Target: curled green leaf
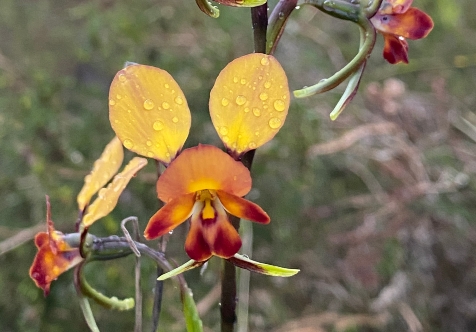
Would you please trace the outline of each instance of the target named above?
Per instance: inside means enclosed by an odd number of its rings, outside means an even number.
[[[244,256],[236,254],[227,260],[231,262],[231,263],[238,267],[254,272],[271,276],[288,277],[292,276],[296,274],[301,270],[297,269],[292,269],[275,266],[254,261]]]

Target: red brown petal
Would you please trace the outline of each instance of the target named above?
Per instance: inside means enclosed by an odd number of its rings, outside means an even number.
[[[195,201],[195,193],[190,193],[192,194],[183,195],[171,200],[155,213],[150,219],[144,233],[145,238],[149,240],[156,238],[165,234],[172,230],[189,218],[192,212]]]
[[[403,39],[393,35],[384,35],[385,44],[383,52],[384,57],[389,63],[394,64],[401,62],[408,63],[408,43]]]
[[[217,194],[226,211],[235,216],[252,221],[264,224],[270,223],[270,219],[267,213],[258,205],[247,200],[228,193],[224,191],[218,190]]]
[[[190,229],[185,243],[185,250],[191,259],[198,261],[206,261],[212,256],[212,252],[210,247],[206,241],[202,232],[202,227],[201,222],[199,218],[199,214],[194,214],[192,217]]]

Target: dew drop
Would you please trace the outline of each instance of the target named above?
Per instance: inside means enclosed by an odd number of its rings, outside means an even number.
[[[134,145],[132,141],[128,139],[127,139],[123,141],[123,145],[128,149],[131,149]]]
[[[147,140],[146,143],[146,145],[150,147],[151,145],[152,147],[152,142],[149,140]]]
[[[177,96],[174,100],[176,104],[181,105],[183,104],[183,99],[181,97]]]
[[[258,117],[259,116],[261,115],[261,112],[259,108],[253,108],[252,112],[253,112],[254,115]]]
[[[122,100],[122,96],[119,94],[117,94],[116,97],[116,99],[120,100],[121,98]]]
[[[219,131],[221,135],[222,135],[226,136],[228,133],[228,128],[224,126],[222,127],[220,127]]]
[[[155,105],[153,101],[150,99],[146,99],[143,104],[144,109],[148,110],[152,110],[153,109]]]
[[[114,106],[116,104],[115,100],[111,99],[109,101],[109,105],[112,106]]]
[[[268,89],[269,88],[271,87],[271,82],[267,81],[264,83],[264,87]]]
[[[246,79],[242,78],[240,81],[241,84],[244,85],[247,83]]]
[[[262,80],[263,78],[264,77],[260,75],[258,78],[260,79],[258,80]]]
[[[164,127],[164,123],[162,121],[158,120],[153,123],[153,129],[157,131],[161,131]]]
[[[168,232],[170,236],[171,235],[173,234],[173,230],[171,230]]]
[[[222,140],[224,143],[228,143],[229,141],[229,137],[228,136],[224,136],[223,135]]]
[[[280,112],[284,111],[285,107],[285,105],[284,101],[283,101],[279,99],[278,99],[274,101],[273,105],[275,109],[279,112]]]
[[[150,151],[148,151],[147,154],[148,157],[150,158],[154,157],[154,153]]]
[[[173,117],[172,120],[174,123],[178,123],[179,120],[178,117]]]
[[[255,134],[255,136],[260,136],[260,132],[258,131],[256,131]]]
[[[237,83],[238,82],[238,78],[236,77],[234,77],[233,80],[234,83]]]
[[[275,117],[276,118],[271,118],[268,123],[269,125],[272,129],[276,129],[280,127],[281,125],[281,121],[280,119]]]
[[[229,104],[229,100],[227,98],[223,98],[221,101],[222,106],[227,106]]]
[[[250,149],[256,149],[256,145],[257,147],[256,143],[252,142],[250,142],[248,146]]]
[[[170,153],[168,152],[164,155],[168,158],[170,157]]]
[[[126,76],[123,74],[119,74],[119,76],[118,77],[120,82],[125,82],[126,80]]]
[[[268,94],[263,92],[263,93],[260,94],[259,97],[262,101],[264,101],[268,99]]]
[[[170,84],[165,83],[164,86],[167,90],[170,86],[168,85]]]
[[[247,100],[245,96],[241,95],[239,95],[238,97],[237,95],[235,102],[236,100],[236,104],[240,106],[245,104]]]
[[[268,57],[263,57],[260,61],[260,63],[264,66],[269,65],[269,61]]]
[[[115,124],[119,123],[119,120],[115,119],[117,120],[114,120],[114,123],[117,123]]]
[[[245,109],[244,107],[244,112],[247,113],[251,110],[249,109],[251,108],[247,107]]]
[[[169,109],[170,108],[170,104],[167,102],[163,102],[162,105],[163,109]]]

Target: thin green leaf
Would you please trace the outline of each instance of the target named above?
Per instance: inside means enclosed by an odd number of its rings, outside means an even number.
[[[244,256],[236,254],[227,260],[231,262],[231,263],[238,267],[254,272],[272,276],[287,277],[292,276],[296,274],[301,270],[297,269],[291,269],[275,266],[254,261]]]
[[[186,271],[200,266],[204,264],[206,262],[198,262],[194,260],[190,260],[184,264],[166,273],[161,275],[157,280],[162,281],[160,280],[165,280],[171,277],[173,277],[182,273]]]
[[[186,285],[181,288],[181,297],[182,299],[184,316],[186,324],[187,332],[203,332],[203,327],[202,322],[199,316],[197,308],[194,300],[192,291]]]
[[[89,302],[86,297],[80,296],[79,297],[79,301],[82,312],[88,326],[92,332],[100,332],[93,315]]]

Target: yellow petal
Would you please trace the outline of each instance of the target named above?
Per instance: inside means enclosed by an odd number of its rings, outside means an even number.
[[[105,148],[100,158],[95,161],[92,171],[85,177],[83,187],[77,197],[77,201],[80,211],[83,211],[89,202],[92,196],[110,180],[114,174],[116,174],[122,163],[124,154],[122,145],[120,141],[116,136],[111,141]]]
[[[168,164],[182,147],[188,135],[191,123],[191,117],[187,102],[182,91],[172,76],[165,71],[158,68],[142,65],[130,65],[117,73],[111,84],[109,95],[109,114],[111,125],[113,129],[126,148],[146,157],[154,158]]]
[[[132,177],[147,164],[147,160],[139,157],[134,157],[129,163],[122,172],[116,175],[111,183],[106,187],[100,190],[96,199],[89,207],[82,221],[82,227],[89,227],[94,222],[110,213],[116,205],[120,195]]]
[[[280,64],[273,56],[256,53],[243,56],[233,61],[226,66],[219,75],[211,92],[209,106],[213,125],[227,148],[237,157],[247,151],[258,148],[273,138],[284,123],[288,111],[290,100],[290,94],[286,75]]]

